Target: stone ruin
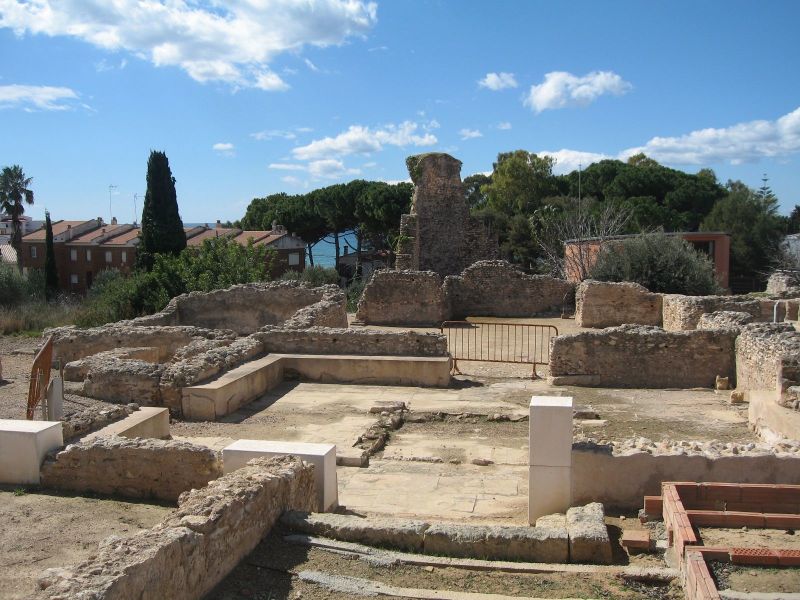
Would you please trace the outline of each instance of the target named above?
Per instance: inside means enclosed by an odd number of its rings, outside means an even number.
[[[440,153],[428,153],[407,158],[407,164],[410,176],[415,187],[410,214],[401,216],[400,239],[397,250],[396,269],[403,271],[432,271],[443,276],[458,274],[471,264],[479,260],[498,258],[499,252],[497,239],[480,221],[470,216],[460,173],[462,163],[448,154]]]

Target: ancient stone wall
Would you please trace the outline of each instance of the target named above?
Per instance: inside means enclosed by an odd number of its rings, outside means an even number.
[[[669,388],[714,387],[717,376],[734,378],[735,372],[734,344],[737,332],[729,330],[701,330],[678,332],[668,332],[657,327],[624,325],[618,327],[558,336],[551,341],[550,356],[550,377],[553,384],[633,388]]]
[[[744,327],[736,342],[736,356],[737,388],[746,393],[756,390],[770,390],[775,392],[775,400],[779,401],[784,387],[781,380],[787,378],[783,376],[784,370],[791,371],[791,363],[800,356],[800,333],[789,324],[754,323]]]
[[[576,287],[576,324],[580,327],[602,328],[628,324],[661,326],[662,322],[662,298],[660,294],[652,293],[642,286],[631,282],[603,282],[591,280],[585,280]]]
[[[755,319],[759,319],[761,314],[761,307],[760,302],[746,297],[726,296],[689,296],[674,294],[665,294],[663,298],[663,328],[669,331],[691,330],[696,328],[701,316],[705,313],[710,313],[718,311],[726,311],[745,312],[752,315]]]
[[[415,187],[410,215],[402,215],[396,268],[403,270],[433,271],[443,275],[457,274],[477,260],[496,258],[499,253],[497,240],[482,223],[470,216],[460,175],[461,162],[445,153],[431,153],[410,157],[406,162]]]
[[[365,323],[374,324],[409,326],[437,326],[450,317],[449,303],[443,288],[443,277],[432,271],[401,271],[381,270],[374,273],[366,287],[358,304],[356,319]]]
[[[62,433],[64,442],[68,442],[73,439],[101,429],[110,424],[124,419],[139,408],[134,405],[110,405],[108,406],[90,406],[75,410],[70,408],[66,410],[62,424]]]
[[[708,329],[734,329],[739,331],[746,325],[753,321],[753,315],[744,312],[726,311],[717,311],[712,313],[704,313],[698,322],[697,329],[701,330]]]
[[[136,600],[162,598],[177,600],[193,600],[204,597],[267,535],[278,518],[286,509],[311,510],[315,498],[313,468],[295,457],[255,458],[245,467],[213,481],[207,486],[181,495],[177,510],[153,528],[127,538],[111,537],[102,542],[96,555],[74,567],[46,570],[39,581],[44,597],[63,600],[77,600],[81,598],[103,598],[107,600]]]
[[[436,326],[447,319],[460,319],[470,316],[527,317],[560,312],[564,303],[573,304],[574,284],[546,276],[528,275],[505,261],[480,261],[471,265],[458,276],[446,276],[443,281],[435,272],[407,271],[380,271],[375,273],[365,289],[358,306],[357,319],[368,324],[415,326]]]
[[[544,275],[529,275],[504,261],[479,261],[466,268],[461,275],[447,277],[444,284],[445,294],[449,299],[451,307],[451,318],[463,318],[469,316],[528,317],[540,314],[559,313],[565,303],[572,304],[574,293],[574,284]]]
[[[244,284],[209,292],[193,292],[173,298],[164,310],[157,314],[130,321],[135,325],[190,325],[212,329],[230,329],[241,335],[249,335],[263,326],[280,324],[294,316],[299,310],[324,300],[341,305],[344,312],[344,294],[336,285],[330,285],[312,288],[293,281],[279,281],[275,282]]]
[[[46,488],[69,490],[83,493],[88,492],[131,498],[153,498],[175,502],[183,492],[205,486],[208,482],[222,475],[221,454],[206,447],[184,442],[143,438],[127,438],[112,436],[98,438],[69,445],[65,449],[46,459],[41,469],[41,485]]]
[[[796,271],[776,271],[771,274],[767,283],[766,292],[770,294],[783,294],[791,292],[794,293],[800,292],[800,272]]]
[[[261,341],[267,353],[297,354],[367,355],[372,356],[401,356],[440,357],[448,355],[446,339],[443,335],[432,333],[419,333],[411,331],[388,332],[365,329],[349,329],[311,328],[305,331],[277,328],[266,328],[253,336]]]

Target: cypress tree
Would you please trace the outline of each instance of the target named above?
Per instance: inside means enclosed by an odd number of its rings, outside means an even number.
[[[163,253],[170,254],[179,254],[186,246],[186,239],[182,221],[179,214],[175,186],[175,179],[172,175],[166,153],[158,151],[151,151],[148,162],[147,173],[147,185],[142,216],[142,228],[137,256],[138,265],[148,270],[152,267],[155,254]]]
[[[54,250],[53,233],[51,220],[49,211],[45,211],[46,223],[46,245],[45,268],[45,296],[48,301],[54,300],[58,296],[59,290],[59,279]]]

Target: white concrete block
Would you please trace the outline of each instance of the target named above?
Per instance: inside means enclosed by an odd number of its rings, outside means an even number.
[[[573,397],[533,396],[530,401],[529,428],[529,466],[562,466],[569,467],[571,463],[572,437]]]
[[[318,499],[318,510],[325,512],[334,510],[338,505],[338,488],[336,468],[336,446],[331,444],[322,444],[282,441],[238,440],[223,449],[223,470],[226,474],[244,466],[249,460],[261,456],[294,455],[314,465],[316,490]]]
[[[17,420],[0,419],[0,483],[15,484],[38,484],[41,464],[47,452],[63,446],[62,422]]]
[[[533,525],[539,517],[555,513],[565,513],[571,504],[571,467],[529,466],[529,505],[528,510],[529,524]]]

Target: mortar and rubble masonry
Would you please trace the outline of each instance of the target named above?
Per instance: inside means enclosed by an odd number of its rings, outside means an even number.
[[[74,567],[46,570],[38,580],[43,597],[55,600],[76,600],[88,598],[113,598],[117,600],[135,600],[163,598],[173,600],[194,600],[207,594],[268,534],[279,517],[286,510],[309,510],[315,496],[313,468],[295,457],[256,458],[245,467],[212,481],[209,485],[183,494],[179,497],[177,510],[154,527],[123,539],[113,536],[102,542],[96,556]]]
[[[385,518],[363,518],[349,515],[288,512],[281,519],[281,523],[287,530],[338,540],[419,553],[454,557],[553,563],[584,562],[607,564],[611,562],[611,545],[605,524],[603,507],[596,502],[583,507],[573,507],[566,513],[541,517],[534,526],[501,526],[452,523],[431,523],[426,521]]]
[[[576,323],[579,327],[602,328],[630,324],[662,326],[662,295],[650,292],[644,287],[636,283],[626,282],[621,283],[584,280],[576,288]]]

